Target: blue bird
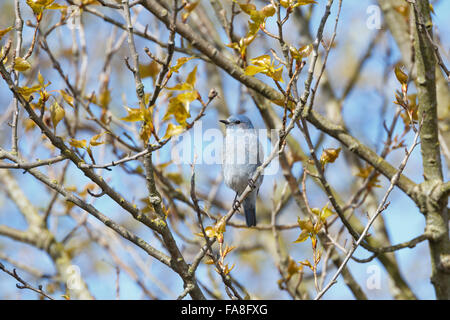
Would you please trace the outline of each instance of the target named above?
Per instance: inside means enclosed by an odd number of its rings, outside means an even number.
[[[235,205],[238,198],[249,184],[253,189],[242,203],[246,219],[247,227],[256,226],[256,198],[263,179],[262,173],[257,180],[253,182],[252,177],[258,166],[262,165],[263,155],[263,151],[256,132],[250,119],[243,115],[232,115],[226,120],[218,120],[226,125],[226,134],[223,152],[223,163],[222,167],[223,171],[224,181],[227,186],[236,192],[233,206]]]

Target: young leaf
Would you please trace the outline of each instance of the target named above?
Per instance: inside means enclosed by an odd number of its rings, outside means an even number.
[[[196,7],[199,3],[200,1],[198,0],[198,1],[187,3],[184,8],[187,12],[192,12]]]
[[[195,59],[195,57],[191,57],[185,58],[187,57],[182,57],[178,59],[177,60],[176,65],[170,68],[170,71],[178,73],[179,69],[187,62],[190,60]]]
[[[250,65],[246,67],[244,71],[245,75],[254,76],[255,74],[263,72],[267,68],[260,66]]]
[[[193,88],[196,82],[196,78],[197,66],[195,66],[193,70],[189,73],[186,79],[186,83],[190,85],[191,85],[192,89]]]
[[[311,4],[317,4],[317,2],[313,0],[297,0],[297,3],[294,5],[299,6]]]
[[[185,12],[182,14],[182,19],[183,23],[186,22],[187,19],[191,13],[197,6],[199,2],[199,0],[198,1],[186,3],[186,5],[184,7]]]
[[[172,137],[180,134],[184,131],[184,127],[181,125],[175,125],[171,123],[169,123],[165,134],[163,138],[164,139],[168,139]]]
[[[31,68],[31,64],[27,61],[24,59],[20,57],[16,57],[15,60],[14,69],[20,72],[23,72]]]
[[[297,221],[301,230],[303,231],[304,230],[310,233],[312,233],[314,229],[314,227],[312,221],[310,219],[306,220],[307,219],[303,220],[302,221],[299,217]]]
[[[65,114],[65,113],[64,109],[60,106],[58,102],[55,101],[51,106],[50,109],[51,118],[53,126],[56,129],[57,124],[64,118]]]
[[[103,135],[108,132],[105,132],[98,134],[92,137],[89,143],[90,146],[97,146],[105,143],[105,141],[98,141],[102,135]]]
[[[139,71],[142,78],[144,78],[151,77],[155,82],[156,76],[157,76],[159,72],[161,67],[157,62],[153,60],[149,64],[145,65],[141,64],[140,66],[139,64]]]
[[[7,34],[11,29],[12,31],[13,26],[11,26],[5,29],[1,30],[0,31],[0,40],[1,40],[3,36]]]
[[[73,101],[74,103],[74,97],[71,96],[63,90],[59,90],[59,92],[63,98],[66,103],[67,103],[72,107],[74,107]]]
[[[167,120],[173,115],[175,119],[179,124],[184,125],[186,121],[190,116],[189,107],[191,102],[197,99],[198,95],[197,91],[188,91],[173,97],[169,100],[169,104],[166,113],[163,118],[163,120]]]
[[[306,230],[302,230],[302,231],[297,239],[292,243],[299,243],[303,242],[308,239],[309,235],[309,232]]]
[[[277,69],[275,69],[275,71],[271,73],[270,77],[274,79],[275,81],[284,82],[282,78],[282,74],[283,68],[281,67]]]
[[[267,5],[261,9],[261,12],[264,17],[269,17],[273,16],[276,12],[276,11],[275,7],[271,4],[268,4],[270,5]]]
[[[125,117],[121,118],[121,120],[130,122],[143,121],[144,119],[141,109],[130,108],[126,106],[124,107],[128,110],[128,115]]]
[[[320,162],[324,165],[328,163],[333,163],[338,157],[341,150],[341,148],[334,149],[332,148],[326,148],[328,149],[324,149],[320,159]]]
[[[303,261],[300,261],[299,263],[304,266],[306,266],[312,269],[313,269],[313,267],[309,261],[307,260]]]
[[[408,75],[401,70],[400,66],[396,66],[394,71],[397,79],[402,85],[406,85],[408,81]]]
[[[45,83],[45,81],[41,73],[40,72],[39,70],[38,75],[38,81],[41,86],[44,87]]]
[[[209,226],[205,228],[205,233],[207,237],[211,238],[215,237],[216,234],[214,228],[210,226]]]
[[[154,128],[152,122],[145,122],[143,126],[141,128],[139,133],[140,137],[146,144],[152,135]]]
[[[242,11],[249,15],[254,11],[256,10],[256,6],[254,4],[248,3],[239,3],[239,5]]]
[[[181,174],[177,172],[171,172],[166,174],[167,178],[174,182],[175,184],[179,185],[183,182],[183,178],[182,174]]]
[[[82,148],[82,149],[86,148],[87,144],[86,140],[85,139],[81,140],[77,140],[72,138],[69,142],[70,145],[76,148]]]
[[[42,86],[40,85],[34,85],[36,86],[28,87],[26,86],[17,88],[17,92],[23,95],[25,99],[29,99],[30,95],[42,89]]]
[[[267,55],[262,55],[257,57],[250,60],[251,63],[260,66],[266,66],[270,65],[270,63],[271,59],[269,55],[265,54]]]
[[[172,87],[166,87],[167,90],[176,91],[180,91],[191,90],[193,89],[191,85],[187,83],[179,83]]]
[[[100,92],[99,98],[98,105],[104,109],[107,109],[108,106],[111,101],[111,93],[109,89],[107,88]]]
[[[62,5],[55,3],[54,3],[50,5],[45,7],[45,9],[56,10],[62,10],[67,9],[67,6],[66,5]]]

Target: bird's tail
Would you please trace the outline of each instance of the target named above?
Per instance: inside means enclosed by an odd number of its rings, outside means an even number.
[[[248,227],[256,226],[256,192],[252,192],[243,202],[244,214],[245,212],[246,223]]]

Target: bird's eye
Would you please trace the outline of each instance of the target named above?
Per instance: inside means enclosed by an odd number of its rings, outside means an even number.
[[[236,120],[235,123],[236,124],[240,124],[242,122],[240,120]]]

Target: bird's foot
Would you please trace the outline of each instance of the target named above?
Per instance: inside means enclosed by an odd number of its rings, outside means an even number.
[[[232,207],[234,211],[239,211],[240,205],[240,203],[238,199],[235,199],[233,203],[233,206]]]
[[[256,186],[255,181],[251,178],[249,179],[248,180],[248,184],[252,190],[256,189]]]

